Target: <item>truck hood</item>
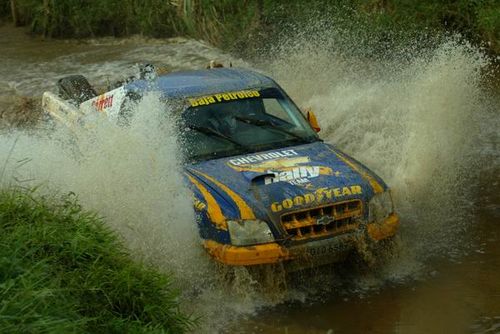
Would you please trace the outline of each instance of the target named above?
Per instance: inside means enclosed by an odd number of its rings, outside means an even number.
[[[192,183],[205,188],[204,202],[218,206],[226,219],[260,219],[278,221],[281,214],[351,199],[360,199],[366,202],[376,193],[386,190],[384,182],[366,167],[330,145],[320,142],[314,143],[207,161],[186,166],[186,170]]]

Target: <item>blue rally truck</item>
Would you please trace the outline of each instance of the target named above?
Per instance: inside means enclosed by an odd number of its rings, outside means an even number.
[[[334,146],[323,142],[318,135],[319,127],[312,110],[303,114],[279,85],[269,77],[249,70],[229,68],[216,68],[157,75],[152,67],[145,67],[140,77],[124,82],[98,96],[83,76],[69,76],[58,81],[59,94],[44,92],[43,107],[52,117],[73,127],[84,114],[100,112],[117,121],[126,116],[128,102],[139,99],[146,90],[157,90],[166,101],[178,101],[181,107],[176,116],[185,158],[184,172],[186,181],[193,193],[196,221],[205,248],[214,259],[224,264],[248,266],[283,262],[295,266],[315,266],[338,261],[364,245],[372,245],[376,249],[377,244],[394,236],[399,226],[399,219],[394,210],[390,192],[383,180],[363,165]]]

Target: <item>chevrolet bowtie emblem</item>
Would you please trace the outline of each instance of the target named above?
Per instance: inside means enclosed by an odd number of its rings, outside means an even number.
[[[316,223],[318,225],[327,225],[335,220],[334,217],[326,215],[317,218]]]

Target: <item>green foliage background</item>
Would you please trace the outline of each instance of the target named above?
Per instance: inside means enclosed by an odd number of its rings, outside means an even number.
[[[476,42],[484,41],[490,49],[500,53],[500,1],[496,0],[343,0],[332,1],[316,0],[166,0],[0,0],[0,16],[12,19],[11,1],[15,4],[18,24],[30,26],[33,32],[55,37],[87,37],[108,35],[117,36],[136,34],[158,37],[185,35],[206,40],[217,46],[227,48],[233,45],[250,45],[246,41],[256,34],[265,35],[278,31],[291,24],[309,24],[313,19],[334,20],[355,16],[354,22],[362,22],[370,29],[419,30],[427,29],[459,33]]]

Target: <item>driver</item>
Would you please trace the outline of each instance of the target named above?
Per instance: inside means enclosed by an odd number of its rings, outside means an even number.
[[[238,114],[227,104],[221,104],[214,107],[213,113],[213,117],[211,117],[211,122],[216,130],[221,133],[227,136],[231,137],[239,131],[239,123],[235,117]]]
[[[210,115],[210,119],[209,122],[215,130],[227,136],[231,137],[237,134],[248,127],[244,122],[238,120],[238,116],[244,118],[262,119],[264,115],[262,108],[262,101],[257,99],[247,99],[245,100],[241,100],[218,104],[211,107],[209,111]]]

